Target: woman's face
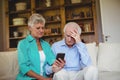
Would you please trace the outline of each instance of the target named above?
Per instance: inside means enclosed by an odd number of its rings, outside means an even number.
[[[32,27],[29,27],[30,32],[33,37],[36,38],[41,38],[44,34],[44,26],[46,26],[42,23],[38,23],[36,24]]]

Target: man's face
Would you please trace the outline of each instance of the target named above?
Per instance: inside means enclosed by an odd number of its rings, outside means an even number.
[[[65,35],[65,41],[68,46],[71,47],[75,44],[75,40],[72,36],[71,38],[71,31],[75,30],[72,28],[66,28]]]

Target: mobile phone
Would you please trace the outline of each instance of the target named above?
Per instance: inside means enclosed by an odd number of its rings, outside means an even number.
[[[57,58],[62,58],[60,59],[64,60],[65,54],[66,53],[58,53],[56,57],[57,60],[60,60]]]

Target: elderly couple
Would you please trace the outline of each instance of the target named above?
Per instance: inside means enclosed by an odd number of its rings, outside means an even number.
[[[30,33],[26,38],[22,40],[18,43],[18,48],[17,46],[18,52],[18,56],[19,72],[16,78],[16,80],[98,80],[98,71],[96,67],[92,66],[91,58],[90,57],[88,52],[87,51],[85,44],[81,42],[80,33],[81,35],[81,29],[79,25],[77,23],[73,22],[69,22],[65,25],[63,30],[64,32],[64,39],[60,41],[56,42],[51,46],[45,41],[42,38],[44,34],[45,22],[45,20],[43,16],[39,14],[35,13],[31,15],[28,21],[28,29]],[[65,53],[65,56],[63,61],[60,57],[57,61],[56,58],[57,53]],[[54,74],[52,78],[48,77],[48,75],[52,74],[53,72]]]

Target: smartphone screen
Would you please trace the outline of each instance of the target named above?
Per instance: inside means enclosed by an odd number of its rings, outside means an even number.
[[[56,59],[59,60],[58,58],[62,58],[60,59],[64,60],[65,54],[66,53],[58,53]]]

